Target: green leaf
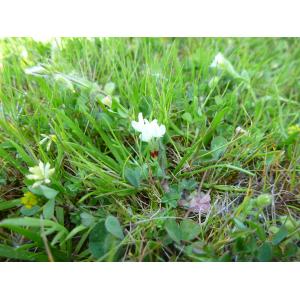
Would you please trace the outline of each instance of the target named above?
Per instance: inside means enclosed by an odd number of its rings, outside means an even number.
[[[56,206],[55,209],[55,215],[57,220],[59,224],[64,225],[64,208],[59,206]]]
[[[270,243],[266,242],[258,249],[258,252],[257,257],[259,261],[264,262],[268,262],[272,260],[272,247]]]
[[[87,227],[89,227],[93,225],[95,223],[95,219],[93,215],[92,215],[88,213],[84,212],[80,214],[81,222],[81,224]]]
[[[102,222],[97,223],[91,232],[89,236],[89,249],[93,256],[97,259],[101,258],[102,257],[106,254],[115,246],[116,242],[115,243],[116,240],[114,236],[107,231],[105,225],[104,221],[100,221]]]
[[[46,186],[42,185],[41,184],[40,188],[44,196],[49,200],[54,200],[56,196],[58,193],[59,192],[55,190]]]
[[[41,185],[35,188],[31,187],[29,187],[29,189],[30,191],[35,194],[41,196],[43,196],[49,200],[50,200],[54,199],[59,192],[53,189],[43,185]]]
[[[295,256],[297,254],[298,248],[296,244],[292,243],[288,243],[285,248],[284,252],[287,257]]]
[[[262,225],[259,224],[255,222],[249,221],[248,222],[251,228],[255,229],[256,231],[256,233],[259,239],[263,242],[266,240],[266,233]]]
[[[25,250],[20,249],[11,247],[6,245],[1,245],[0,243],[0,257],[4,257],[17,260],[26,261],[34,261],[43,262],[48,261],[48,259],[47,255],[39,253],[30,252]]]
[[[288,233],[288,231],[285,226],[281,226],[280,230],[273,236],[272,243],[273,245],[277,245],[283,240],[287,237]]]
[[[40,209],[40,206],[35,206],[31,208],[30,209],[25,207],[24,205],[20,210],[21,214],[25,216],[32,216],[36,214]]]
[[[124,235],[120,224],[118,219],[116,217],[112,216],[108,216],[105,221],[105,226],[108,232],[109,232],[116,237],[120,239],[123,239],[124,237]]]
[[[179,190],[178,192],[178,187],[176,186],[171,186],[170,189],[170,191],[164,194],[162,198],[162,203],[166,203],[172,207],[175,208],[177,207],[179,199],[181,194]]]
[[[13,208],[17,206],[20,206],[21,204],[21,203],[19,199],[14,200],[0,201],[0,211],[1,211]]]
[[[181,235],[181,239],[185,241],[189,241],[194,239],[195,238],[199,235],[201,231],[201,227],[196,223],[191,220],[187,219],[188,220],[183,220],[180,225]]]
[[[184,190],[193,191],[197,188],[198,184],[195,180],[196,179],[187,179],[189,180],[184,179],[183,180],[179,182],[179,190],[182,191]]]
[[[210,125],[205,134],[202,138],[200,136],[197,140],[188,150],[177,165],[173,173],[174,174],[176,175],[181,169],[188,160],[192,158],[195,154],[196,152],[197,154],[199,149],[204,143],[205,147],[210,141],[214,132],[216,129],[221,123],[228,109],[229,108],[224,108],[224,109],[216,113],[214,118]]]
[[[36,195],[41,196],[43,196],[43,192],[40,188],[40,186],[34,188],[31,186],[27,188],[29,189],[29,191]]]
[[[220,125],[223,120],[224,117],[228,110],[228,107],[225,107],[223,110],[219,111],[215,114],[214,118],[210,125],[210,126],[207,131],[204,137],[203,138],[203,144],[206,145],[210,142],[211,139],[213,134],[218,126]]]
[[[130,168],[126,167],[125,170],[124,175],[126,180],[132,185],[137,188],[140,187],[142,172],[141,174],[141,169],[138,167],[134,168]]]
[[[228,143],[226,139],[225,138],[221,136],[214,137],[211,143],[211,150],[213,151],[212,154],[214,159],[218,159],[223,155],[226,150],[227,146],[225,145]]]
[[[72,230],[67,236],[65,240],[66,241],[70,239],[76,235],[78,233],[82,231],[87,229],[84,225],[80,225],[76,227],[72,229]]]
[[[46,204],[43,207],[43,214],[46,220],[47,219],[51,219],[53,217],[54,213],[55,204],[55,200],[54,198],[49,200],[48,200]]]
[[[8,225],[20,226],[39,227],[44,227],[45,229],[49,228],[49,230],[56,231],[60,231],[65,233],[63,234],[68,234],[68,230],[63,226],[58,223],[54,222],[55,221],[41,219],[37,218],[28,217],[24,217],[22,218],[18,218],[4,219],[4,220],[0,222],[0,226],[6,227]]]
[[[196,160],[196,162],[210,162],[215,161],[215,159],[213,153],[211,151],[205,150],[204,151],[203,149],[198,151],[198,156]]]
[[[166,222],[165,227],[166,230],[171,239],[177,243],[180,244],[181,237],[181,233],[179,225],[177,224],[175,220],[171,219]]]
[[[182,119],[186,121],[188,123],[192,123],[193,121],[192,115],[188,112],[186,112],[182,115]]]
[[[114,126],[114,121],[108,114],[104,112],[101,112],[97,114],[97,121],[99,125],[102,129],[109,129],[109,128]]]
[[[9,229],[24,236],[25,237],[29,240],[36,242],[37,246],[42,247],[44,247],[44,244],[40,235],[40,231],[39,230],[27,229],[24,228],[19,226],[9,225],[4,226],[4,227]]]
[[[238,229],[243,230],[249,229],[247,227],[243,222],[236,218],[233,219],[233,220]]]

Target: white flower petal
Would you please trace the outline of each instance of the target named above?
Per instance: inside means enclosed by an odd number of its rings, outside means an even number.
[[[38,165],[41,170],[44,170],[44,163],[40,161],[39,160],[39,164]]]
[[[145,122],[146,120],[144,121],[142,114],[143,113],[139,113],[138,118],[138,122],[134,121],[131,122],[132,126],[136,131],[141,132],[142,132],[145,126]]]
[[[140,136],[142,141],[147,142],[149,142],[152,138],[153,137],[151,131],[147,130],[144,130]]]
[[[226,60],[222,53],[219,52],[215,57],[213,61],[210,66],[210,67],[215,68],[216,68],[223,65],[224,64]]]
[[[159,130],[160,128],[160,136],[158,137],[162,137],[166,132],[166,128],[165,125],[160,125]]]
[[[142,141],[147,142],[154,138],[158,138],[162,137],[165,133],[166,129],[164,125],[158,125],[158,121],[155,119],[150,122],[146,119],[143,119],[142,113],[139,113],[138,120],[138,122],[134,121],[131,123],[133,127],[136,131],[141,132],[141,133],[140,137]]]
[[[49,170],[49,177],[53,175],[55,171],[55,168],[53,168]]]
[[[112,104],[112,100],[111,96],[107,95],[109,96],[104,97],[101,101],[103,104],[111,108]]]
[[[39,161],[39,162],[38,166],[33,167],[29,168],[29,170],[31,174],[26,175],[27,178],[31,180],[35,180],[34,186],[37,186],[43,183],[50,183],[50,181],[49,177],[53,174],[55,170],[54,168],[50,169],[50,167],[51,167],[49,163],[44,164],[43,162]]]
[[[30,175],[26,175],[26,179],[27,178],[31,180],[39,180],[40,178],[40,176],[29,174]]]
[[[49,163],[46,163],[44,169],[44,177],[47,178],[49,177],[49,173],[50,165]]]

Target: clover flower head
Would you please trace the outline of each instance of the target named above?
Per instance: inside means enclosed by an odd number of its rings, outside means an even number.
[[[44,183],[47,184],[48,184],[51,182],[50,178],[53,174],[55,171],[55,169],[53,167],[51,170],[49,162],[45,164],[42,162],[40,160],[38,166],[32,167],[29,168],[29,172],[32,173],[26,176],[26,177],[31,180],[33,180],[36,182],[33,184],[33,188],[37,187]]]
[[[243,75],[239,74],[235,69],[229,60],[225,58],[223,54],[219,52],[215,57],[213,61],[210,66],[212,68],[214,68],[221,71],[224,71],[231,75],[233,78],[245,80],[247,81],[247,78]]]
[[[212,68],[216,68],[221,67],[225,64],[227,60],[225,58],[222,53],[219,52],[215,57],[213,61],[210,66]]]
[[[111,96],[108,95],[104,97],[101,101],[102,103],[110,108],[111,108],[112,104],[112,100]]]
[[[166,130],[165,125],[159,125],[157,120],[155,119],[150,122],[146,119],[144,119],[142,113],[139,113],[138,117],[138,121],[132,121],[132,127],[137,131],[141,133],[140,137],[142,141],[146,142],[150,142],[153,138],[160,138],[165,134]]]
[[[235,130],[236,134],[248,134],[248,131],[247,131],[240,126],[238,126]]]
[[[21,199],[21,203],[28,209],[30,209],[38,203],[38,199],[37,196],[30,192],[26,192],[25,194],[24,192],[24,196]]]

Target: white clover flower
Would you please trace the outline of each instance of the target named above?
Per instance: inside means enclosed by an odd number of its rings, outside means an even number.
[[[227,61],[223,55],[223,54],[219,52],[215,57],[213,61],[210,66],[211,68],[215,68],[222,67],[225,63]]]
[[[219,52],[215,57],[213,61],[210,66],[212,68],[218,69],[219,70],[228,72],[232,77],[242,79],[246,79],[238,73],[234,68],[230,61],[225,58],[223,54]]]
[[[35,180],[35,183],[33,184],[33,188],[37,187],[44,183],[47,184],[48,184],[51,182],[50,178],[53,174],[55,172],[55,168],[50,169],[50,164],[48,163],[44,164],[43,162],[39,161],[39,165],[34,167],[30,167],[28,171],[33,174],[26,175],[26,177],[31,180]]]
[[[131,122],[133,128],[137,131],[141,133],[140,137],[142,141],[147,142],[151,141],[154,138],[160,138],[165,134],[166,130],[165,125],[158,125],[158,123],[156,119],[150,122],[146,119],[144,119],[142,113],[139,113],[138,118],[138,122],[134,121]]]
[[[101,101],[102,103],[110,108],[111,108],[112,104],[112,100],[111,96],[108,95],[104,97]]]
[[[241,127],[239,125],[235,130],[236,134],[246,134],[247,136],[248,132],[249,131],[247,131]]]

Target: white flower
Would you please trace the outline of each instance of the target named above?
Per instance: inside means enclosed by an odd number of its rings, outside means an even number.
[[[215,68],[222,67],[227,60],[225,58],[222,53],[219,52],[215,57],[213,61],[210,66],[211,68]]]
[[[112,104],[112,100],[111,96],[108,95],[104,97],[101,101],[102,103],[110,108],[111,108]]]
[[[165,134],[166,130],[165,126],[163,125],[158,125],[158,123],[156,119],[150,122],[146,119],[144,119],[142,113],[139,113],[138,118],[138,122],[134,121],[131,122],[133,128],[137,131],[141,133],[140,137],[142,141],[147,142],[148,142],[154,138],[160,138]]]
[[[244,79],[234,68],[230,61],[225,58],[223,54],[219,52],[215,57],[213,61],[210,66],[211,68],[215,68],[219,70],[228,72],[231,76],[235,78]]]
[[[238,126],[235,131],[237,135],[238,134],[248,134],[248,131],[247,131],[241,127],[239,126]]]
[[[22,47],[21,50],[20,54],[21,58],[25,59],[25,61],[28,57],[28,53],[25,47]]]
[[[51,183],[50,178],[53,174],[55,171],[55,169],[53,168],[51,169],[49,163],[44,164],[43,162],[39,161],[39,165],[34,167],[30,167],[28,171],[33,174],[26,175],[26,177],[31,180],[35,180],[35,183],[33,184],[33,188],[37,187],[43,183],[47,184]]]

